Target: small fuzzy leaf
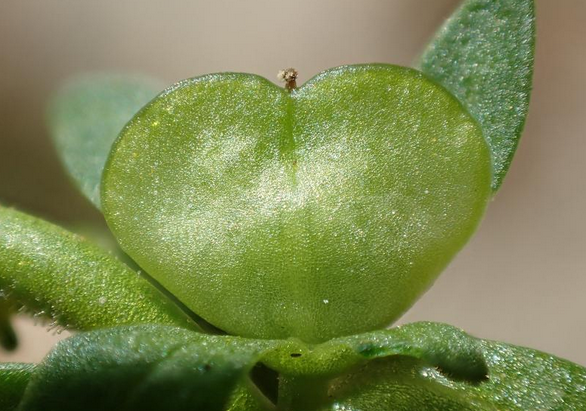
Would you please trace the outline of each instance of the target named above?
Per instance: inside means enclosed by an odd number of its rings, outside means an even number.
[[[136,76],[103,74],[94,74],[73,79],[62,88],[53,100],[48,113],[50,130],[59,155],[67,170],[80,190],[96,207],[100,209],[100,182],[103,168],[112,144],[125,124],[132,118],[137,111],[160,92],[164,88],[153,80]]]
[[[13,363],[0,363],[0,410],[5,411],[11,411],[16,409],[22,397],[35,366],[31,364]]]
[[[446,324],[426,322],[419,322],[363,335],[348,337],[345,341],[354,345],[362,356],[369,359],[380,358],[395,355],[407,356],[421,360],[428,364],[439,368],[446,375],[453,379],[476,383],[487,379],[488,370],[481,350],[480,341],[463,332],[462,330]]]
[[[239,386],[246,383],[246,377],[267,345],[266,341],[255,342],[238,338],[207,336],[172,327],[154,326],[137,326],[101,330],[78,335],[60,343],[37,369],[26,391],[20,410],[27,411],[165,410],[169,411],[192,410],[212,411],[226,409]],[[243,402],[230,408],[235,411],[260,409]]]
[[[406,356],[421,360],[428,365],[441,368],[444,373],[452,378],[475,382],[485,379],[488,371],[481,351],[480,342],[457,328],[444,324],[425,322],[420,322],[384,330],[334,339],[317,346],[309,346],[295,340],[284,342],[273,351],[263,357],[263,362],[273,369],[290,376],[329,376],[341,373],[358,364],[379,358],[394,356]]]
[[[128,324],[158,323],[191,328],[195,327],[184,313],[166,298],[145,279],[112,256],[83,239],[43,220],[0,206],[0,290],[35,313],[48,316],[62,327],[84,330]]]
[[[479,401],[488,401],[498,410],[524,411],[528,410],[551,411],[581,411],[586,409],[586,368],[548,354],[531,349],[498,342],[484,340],[481,344],[483,353],[489,369],[489,379],[485,382],[476,386],[470,386],[447,379],[437,374],[430,373],[429,378],[434,379],[447,387],[453,388],[472,403]]]
[[[493,164],[493,191],[498,190],[511,162],[524,126],[529,104],[533,72],[535,24],[534,0],[466,0],[440,30],[421,58],[419,66],[424,73],[451,91],[478,121],[491,148]]]
[[[395,356],[377,359],[369,362],[349,373],[338,378],[332,382],[330,390],[330,403],[318,409],[322,411],[452,411],[512,411],[507,409],[498,410],[483,401],[470,402],[449,388],[428,379],[420,375],[428,371],[433,371],[433,368],[423,366],[421,361],[408,357]]]
[[[371,361],[332,381],[329,392],[331,402],[320,410],[371,411],[512,411],[581,411],[586,409],[586,368],[538,351],[497,342],[478,340],[478,344],[488,368],[488,379],[472,384],[448,378],[437,369],[413,358],[401,357],[388,357]]]

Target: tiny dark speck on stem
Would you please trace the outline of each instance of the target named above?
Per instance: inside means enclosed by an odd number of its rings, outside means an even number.
[[[297,358],[302,356],[302,354],[300,353],[291,353],[290,356],[294,358]]]
[[[297,86],[296,82],[298,75],[298,71],[294,68],[287,68],[289,69],[280,70],[277,75],[277,77],[280,81],[285,83],[285,88],[290,92],[298,87]]]

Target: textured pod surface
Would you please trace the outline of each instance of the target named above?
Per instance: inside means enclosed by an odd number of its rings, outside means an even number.
[[[186,315],[145,279],[112,256],[80,237],[50,223],[14,210],[0,206],[0,290],[6,295],[25,306],[35,314],[49,318],[61,327],[83,330],[127,324],[158,323],[190,328],[195,328]]]
[[[419,66],[424,73],[451,91],[480,123],[491,150],[494,171],[492,186],[495,191],[499,188],[512,160],[526,120],[532,87],[535,47],[535,9],[534,0],[466,0],[439,31],[422,56]]]
[[[386,65],[366,65],[335,68],[317,76],[290,94],[259,76],[244,74],[216,74],[184,81],[164,92],[138,113],[122,132],[111,153],[102,182],[103,209],[109,225],[125,251],[192,310],[217,327],[237,335],[265,338],[298,337],[310,343],[382,327],[397,318],[422,294],[475,230],[490,194],[490,154],[477,124],[451,95],[414,70]]]

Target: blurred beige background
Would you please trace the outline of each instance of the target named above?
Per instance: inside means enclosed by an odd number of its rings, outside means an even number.
[[[43,122],[43,107],[52,90],[69,75],[90,70],[141,71],[169,82],[210,72],[227,71],[255,72],[273,80],[278,70],[292,65],[300,70],[302,82],[324,69],[347,63],[384,62],[406,65],[413,61],[432,33],[456,5],[456,0],[231,0],[148,1],[112,0],[89,1],[71,0],[1,0],[0,11],[0,200],[70,226],[83,219],[100,220],[99,215],[70,187],[51,148]],[[528,125],[511,170],[475,238],[430,290],[401,321],[431,320],[455,324],[475,335],[538,348],[586,365],[586,234],[586,166],[583,160],[586,150],[586,65],[585,42],[586,0],[538,0],[538,43],[534,93]],[[58,337],[23,317],[16,323],[23,340],[21,349],[13,354],[0,353],[0,360],[39,361]]]

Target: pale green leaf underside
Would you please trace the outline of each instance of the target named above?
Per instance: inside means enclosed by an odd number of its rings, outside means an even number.
[[[112,256],[80,237],[47,222],[14,210],[0,206],[0,290],[6,295],[25,306],[35,314],[48,317],[61,327],[83,330],[129,324],[157,323],[194,328],[186,315],[167,299],[145,279]]]
[[[419,63],[419,69],[453,93],[479,122],[491,148],[493,165],[493,190],[497,191],[507,172],[523,129],[528,110],[533,73],[534,55],[535,19],[534,0],[465,0],[462,5],[445,24],[425,51]]]
[[[341,336],[383,328],[405,311],[430,285],[475,230],[490,195],[490,154],[477,124],[454,97],[413,69],[377,64],[338,67],[322,73],[291,93],[258,76],[235,73],[213,74],[180,82],[154,99],[127,124],[113,148],[102,181],[102,200],[105,218],[121,246],[135,261],[198,315],[227,333],[256,338],[296,338],[315,343]]]
[[[205,410],[258,411],[275,409],[253,384],[247,374],[257,362],[264,362],[286,377],[306,378],[324,389],[319,401],[302,410],[391,411],[580,411],[586,406],[586,369],[574,364],[534,350],[473,338],[450,326],[430,323],[415,323],[392,329],[338,339],[313,347],[291,341],[275,340],[256,340],[225,336],[211,336],[165,326],[124,327],[81,334],[61,343],[36,370],[25,393],[20,411],[117,410],[162,409],[169,410]],[[454,371],[466,379],[453,379]],[[290,403],[291,410],[301,409]],[[488,377],[476,378],[486,372]]]
[[[136,76],[105,74],[90,74],[71,80],[65,84],[52,101],[48,111],[48,117],[51,134],[59,155],[66,168],[76,185],[87,198],[99,209],[100,205],[100,182],[103,168],[106,162],[112,144],[124,126],[140,108],[157,95],[164,88],[154,80]]]

